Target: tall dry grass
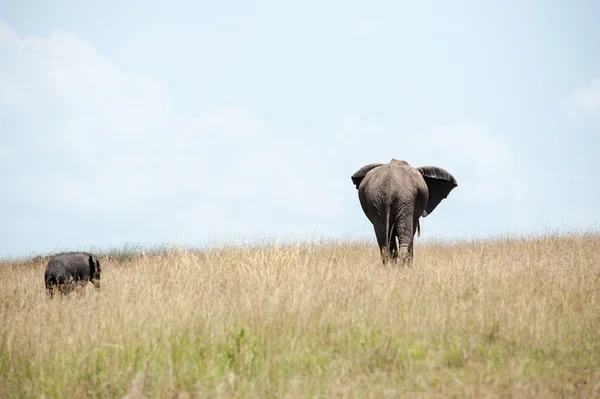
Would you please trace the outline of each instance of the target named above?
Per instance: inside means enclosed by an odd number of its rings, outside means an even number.
[[[600,393],[600,235],[586,235],[422,245],[416,247],[413,268],[382,267],[375,243],[328,243],[241,249],[215,249],[197,253],[174,250],[155,255],[99,256],[103,271],[101,292],[96,294],[90,284],[83,298],[46,299],[42,280],[47,258],[0,263],[0,398],[136,397],[452,397],[597,397]]]

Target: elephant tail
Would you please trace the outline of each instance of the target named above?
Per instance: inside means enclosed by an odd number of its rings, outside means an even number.
[[[417,236],[420,237],[420,222],[421,221],[417,220]]]
[[[385,229],[386,237],[386,244],[387,248],[390,248],[392,243],[391,241],[392,239],[394,228],[394,224],[390,225],[390,212],[391,214],[389,202],[386,206],[385,213],[385,219],[386,231]]]

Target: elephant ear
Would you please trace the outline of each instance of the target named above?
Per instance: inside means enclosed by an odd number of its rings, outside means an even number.
[[[384,164],[378,163],[372,163],[374,164],[369,164],[361,168],[351,176],[352,182],[355,184],[357,191],[360,185],[360,184],[368,172],[375,168],[380,166]]]
[[[93,277],[95,274],[95,264],[94,259],[92,255],[88,255],[88,261],[90,269],[90,278],[94,278]]]
[[[455,178],[447,171],[441,168],[433,166],[425,166],[417,168],[423,176],[429,191],[428,201],[422,216],[425,217],[432,213],[442,200],[446,198],[453,189],[458,186]]]
[[[89,259],[88,260],[90,268],[90,277],[94,278],[92,277],[99,275],[100,271],[100,266],[99,261],[95,259],[92,255],[89,255]]]

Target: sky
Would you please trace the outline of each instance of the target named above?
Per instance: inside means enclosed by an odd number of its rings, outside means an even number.
[[[308,240],[316,238],[364,238],[376,241],[372,227],[363,213],[350,176],[365,164],[403,158],[413,166],[434,165],[450,171],[459,185],[421,224],[421,240],[482,238],[510,234],[537,234],[549,231],[587,231],[600,229],[600,186],[597,172],[600,138],[600,1],[555,1],[343,1],[126,1],[23,0],[0,2],[0,258],[60,251],[167,245],[201,246],[207,243],[246,243],[263,240]]]

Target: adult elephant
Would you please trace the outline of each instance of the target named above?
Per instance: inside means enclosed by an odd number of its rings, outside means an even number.
[[[368,164],[357,171],[351,178],[358,191],[359,198],[363,211],[373,225],[384,265],[391,259],[394,263],[398,261],[398,256],[403,264],[411,264],[413,253],[413,242],[415,233],[418,228],[420,235],[419,216],[425,217],[432,213],[439,203],[448,196],[451,190],[458,186],[454,177],[444,169],[434,166],[412,167],[405,161],[393,159],[387,164]]]

